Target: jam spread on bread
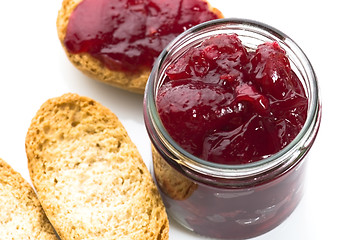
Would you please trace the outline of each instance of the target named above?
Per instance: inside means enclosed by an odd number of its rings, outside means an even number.
[[[291,68],[289,60],[284,51],[277,42],[269,42],[259,45],[255,51],[250,51],[246,48],[235,34],[220,34],[207,39],[199,46],[190,49],[166,69],[166,77],[157,94],[157,106],[159,114],[164,126],[174,140],[185,150],[202,159],[213,162],[225,164],[243,164],[258,161],[278,152],[292,141],[300,131],[304,124],[307,116],[308,100],[301,82]]]
[[[70,16],[66,34],[64,41],[64,45],[70,53],[88,53],[92,56],[100,61],[108,68],[115,71],[137,71],[141,67],[150,68],[160,53],[167,45],[172,40],[178,35],[191,27],[203,22],[219,18],[216,12],[211,9],[206,1],[202,0],[83,0],[74,10]]]

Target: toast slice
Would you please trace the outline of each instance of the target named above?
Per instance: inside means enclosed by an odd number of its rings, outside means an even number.
[[[44,210],[62,240],[73,239],[102,239],[163,240],[168,239],[169,225],[164,206],[160,196],[148,170],[135,146],[131,141],[126,131],[114,113],[99,103],[89,98],[80,96],[76,94],[69,93],[62,96],[48,100],[41,107],[32,121],[26,137],[26,150],[30,176]]]
[[[58,37],[67,57],[76,68],[89,77],[104,83],[132,92],[143,94],[145,89],[145,87],[151,71],[151,67],[145,66],[138,66],[137,71],[116,71],[110,69],[97,59],[92,56],[88,53],[71,53],[65,46],[65,39],[69,20],[73,12],[83,0],[63,0],[61,8],[58,13],[56,24],[57,28]],[[220,10],[212,6],[205,0],[204,1],[208,4],[210,11],[214,12],[219,18],[223,18],[223,15]],[[162,41],[168,41],[167,37]],[[155,9],[158,8],[155,2]],[[143,35],[148,35],[145,31]],[[171,4],[173,1],[167,1]],[[170,23],[173,19],[169,19]]]
[[[0,239],[4,240],[9,239],[49,240],[56,240],[58,239],[54,230],[47,218],[33,189],[29,183],[17,172],[9,165],[4,160],[0,159],[0,201],[1,205],[0,216]]]

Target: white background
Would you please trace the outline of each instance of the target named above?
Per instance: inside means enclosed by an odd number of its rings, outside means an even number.
[[[358,1],[317,1],[305,0],[301,1],[209,0],[213,5],[221,10],[226,17],[248,18],[266,23],[284,32],[296,41],[310,59],[318,76],[321,89],[323,108],[323,115],[320,132],[312,150],[309,164],[305,197],[294,213],[282,224],[271,232],[257,238],[257,240],[340,239],[361,239],[361,147],[360,143],[361,91],[361,19]],[[93,98],[111,109],[120,119],[140,151],[146,163],[150,165],[149,141],[143,124],[142,105],[142,96],[126,92],[89,79],[76,70],[67,59],[58,40],[56,30],[56,17],[61,5],[61,0],[19,0],[15,1],[7,0],[0,3],[0,157],[7,161],[29,181],[26,156],[24,146],[26,132],[32,118],[43,102],[67,92],[73,92]],[[171,221],[170,240],[186,239],[193,240],[202,238],[186,231]]]

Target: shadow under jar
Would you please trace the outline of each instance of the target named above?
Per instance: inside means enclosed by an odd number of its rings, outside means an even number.
[[[321,113],[321,108],[316,77],[311,64],[301,49],[288,36],[276,29],[260,22],[242,19],[220,19],[201,24],[190,29],[182,34],[170,44],[161,54],[155,64],[147,84],[144,100],[144,114],[145,124],[152,143],[153,165],[153,174],[162,196],[169,215],[185,227],[199,234],[213,238],[226,239],[245,239],[258,236],[276,227],[292,213],[302,198],[307,155],[316,137],[320,123]],[[176,62],[185,57],[189,49],[197,48],[208,39],[222,34],[236,36],[247,50],[253,57],[259,46],[265,43],[271,43],[275,44],[285,51],[292,71],[299,80],[307,100],[305,120],[300,129],[292,140],[275,153],[263,156],[256,160],[248,161],[230,159],[231,164],[215,159],[211,161],[203,158],[204,154],[195,154],[174,139],[161,120],[157,98],[161,87],[167,79],[167,71]],[[254,92],[242,89],[238,92],[250,94],[258,104],[263,102]],[[183,132],[188,130],[182,127],[177,130]],[[259,141],[270,141],[270,139],[259,139]],[[196,130],[190,134],[197,134]]]

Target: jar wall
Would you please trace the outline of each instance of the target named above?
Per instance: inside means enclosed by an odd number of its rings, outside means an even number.
[[[152,143],[153,167],[152,173],[159,188],[169,215],[185,227],[204,236],[221,239],[245,239],[258,236],[273,229],[285,220],[294,210],[302,198],[306,166],[307,155],[316,137],[320,123],[321,109],[318,91],[317,80],[312,67],[307,58],[294,42],[281,32],[269,26],[253,21],[238,19],[225,19],[214,21],[197,26],[184,33],[177,39],[162,53],[153,69],[146,88],[144,100],[144,114],[145,124]],[[292,68],[304,86],[309,103],[308,115],[304,126],[294,141],[279,152],[267,158],[255,163],[242,165],[228,166],[208,163],[184,151],[173,141],[164,128],[157,112],[155,101],[157,90],[161,84],[164,76],[164,70],[188,48],[196,46],[206,38],[214,34],[236,33],[248,49],[255,49],[258,45],[268,41],[277,41],[286,52]]]
[[[302,198],[304,187],[304,181],[306,164],[305,160],[301,161],[276,179],[254,186],[235,188],[225,188],[212,186],[202,183],[197,182],[187,176],[187,174],[178,171],[172,166],[153,148],[153,155],[154,163],[152,172],[158,186],[169,215],[182,225],[190,230],[202,235],[214,238],[225,239],[245,239],[258,236],[271,230],[283,222],[294,210]]]

